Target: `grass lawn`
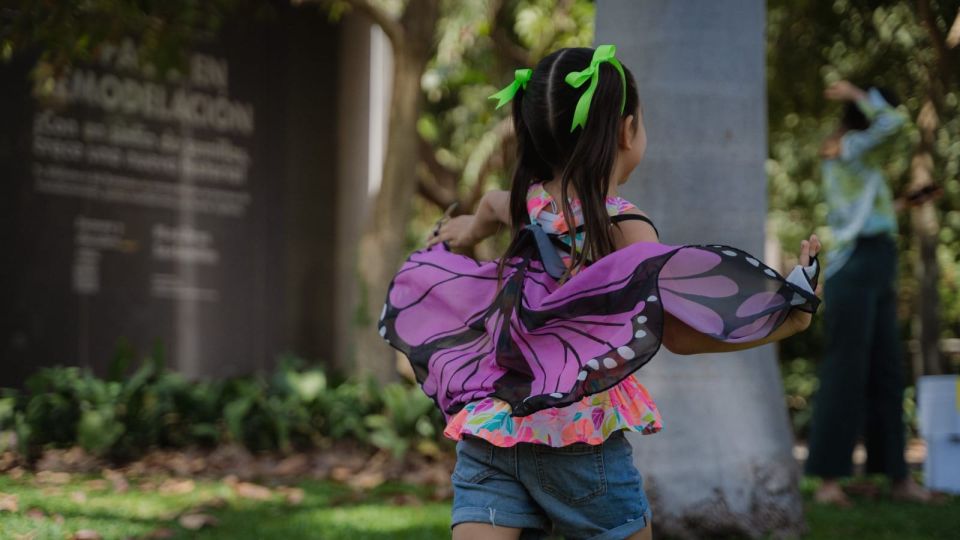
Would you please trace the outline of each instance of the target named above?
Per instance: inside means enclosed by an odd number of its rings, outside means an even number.
[[[131,481],[129,491],[117,494],[107,481],[93,477],[41,477],[26,475],[18,479],[0,476],[0,539],[65,540],[81,529],[95,530],[105,539],[146,538],[251,539],[439,539],[449,538],[449,502],[429,502],[429,491],[414,486],[387,484],[361,495],[340,484],[329,482],[302,482],[293,501],[281,490],[244,492],[222,481],[174,482],[161,479]],[[860,498],[852,510],[838,510],[807,503],[807,516],[811,539],[960,539],[960,497],[938,506],[926,506]],[[198,530],[188,530],[177,524],[184,512],[214,517],[218,523]],[[805,481],[803,489],[808,499],[813,486]]]
[[[196,481],[190,491],[167,488],[161,495],[162,480],[144,489],[133,481],[128,492],[119,493],[93,478],[72,477],[66,484],[46,484],[29,475],[17,480],[0,476],[0,509],[5,496],[16,495],[17,511],[0,511],[0,539],[65,540],[79,530],[94,530],[105,539],[121,539],[154,534],[154,538],[241,539],[393,539],[447,538],[449,534],[449,502],[422,502],[429,494],[416,486],[384,485],[359,497],[350,488],[331,482],[304,482],[298,485],[303,491],[303,500],[296,504],[286,501],[283,494],[275,492],[266,500],[245,498],[224,482]],[[218,524],[195,530],[185,529],[178,524],[178,517],[185,512],[213,516]]]

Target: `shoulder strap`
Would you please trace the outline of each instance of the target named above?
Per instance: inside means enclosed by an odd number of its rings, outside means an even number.
[[[659,238],[659,232],[653,222],[648,217],[637,214],[618,214],[610,218],[611,222],[615,224],[623,221],[636,220],[644,221],[652,227]]]

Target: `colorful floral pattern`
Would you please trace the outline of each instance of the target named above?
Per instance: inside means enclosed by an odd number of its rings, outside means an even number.
[[[512,417],[510,404],[492,396],[468,404],[450,419],[443,434],[452,440],[459,440],[465,435],[479,437],[497,446],[508,447],[520,443],[534,443],[557,447],[580,443],[600,445],[614,432],[625,430],[649,434],[657,432],[662,428],[662,420],[654,400],[633,374],[609,390],[588,396],[568,407],[544,409],[523,417]],[[567,233],[565,217],[540,183],[531,186],[527,199],[528,211],[532,220],[538,223],[549,233]],[[608,212],[612,217],[635,207],[631,203],[619,197],[607,197],[606,204]],[[579,200],[569,202],[577,224],[582,222]],[[579,248],[583,242],[583,233],[578,233],[576,240]],[[569,265],[569,255],[560,251],[565,263]],[[569,235],[563,239],[569,246]]]
[[[527,196],[527,205],[528,213],[532,221],[539,224],[547,233],[564,235],[561,239],[565,244],[570,245],[570,239],[565,218],[560,207],[546,190],[541,183],[535,183],[529,188]],[[608,214],[614,216],[635,208],[633,204],[620,197],[608,196],[605,201]],[[582,222],[581,206],[578,199],[571,199],[570,204],[571,209],[574,213],[574,223],[578,225]],[[582,249],[584,238],[584,231],[576,234],[577,249]],[[565,264],[569,266],[570,258],[567,253],[558,251]]]
[[[445,437],[458,441],[465,435],[479,437],[497,446],[508,447],[520,443],[534,443],[557,447],[580,443],[600,445],[614,432],[626,430],[649,434],[657,432],[662,428],[661,416],[652,398],[635,376],[630,376],[609,390],[583,398],[580,402],[568,407],[544,409],[524,417],[511,417],[511,406],[504,401],[491,397],[470,403],[450,419],[444,432]]]

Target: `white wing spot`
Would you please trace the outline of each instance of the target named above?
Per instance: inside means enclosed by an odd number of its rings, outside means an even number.
[[[379,331],[379,333],[381,337],[385,337],[386,331],[386,330],[385,326],[380,326]]]
[[[584,381],[588,375],[587,371],[583,370],[582,370],[578,373],[577,380],[580,381]]]
[[[736,252],[729,250],[722,250],[722,252],[723,254],[731,257],[735,257],[737,254]]]
[[[385,316],[387,310],[387,306],[388,305],[384,304],[380,317],[380,321],[381,319],[382,321]]]
[[[777,277],[777,276],[776,272],[769,268],[767,268],[763,270],[765,274],[771,277]]]
[[[618,354],[623,358],[627,360],[632,360],[636,355],[634,350],[627,346],[622,346],[617,349]]]
[[[758,260],[751,257],[746,257],[747,262],[751,264],[752,266],[757,267],[759,266],[759,262]]]
[[[603,364],[607,369],[611,369],[615,368],[618,364],[617,363],[613,358],[608,357],[603,359]]]
[[[646,337],[647,333],[643,330],[639,330],[634,334],[635,338],[640,339]]]
[[[557,399],[562,398],[563,396],[563,394],[559,393],[552,393],[551,392],[550,397]]]
[[[638,324],[645,324],[647,321],[648,320],[646,316],[642,315],[636,318]]]
[[[592,359],[587,362],[587,366],[594,370],[600,369],[599,368],[599,363],[597,359]]]

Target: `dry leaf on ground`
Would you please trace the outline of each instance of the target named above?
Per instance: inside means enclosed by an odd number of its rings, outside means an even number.
[[[149,533],[142,537],[143,540],[158,540],[171,538],[175,536],[176,531],[170,528],[163,528],[157,529]]]
[[[272,474],[278,476],[295,476],[305,474],[309,464],[307,457],[302,454],[295,454],[284,459],[277,464],[272,470]]]
[[[17,512],[19,508],[18,496],[14,494],[10,494],[0,493],[0,512]]]
[[[178,521],[181,527],[190,530],[198,530],[205,527],[211,527],[216,526],[219,522],[216,518],[208,514],[196,513],[182,515]]]
[[[71,481],[72,475],[68,473],[43,470],[37,473],[35,477],[36,482],[43,484],[65,485]]]
[[[239,497],[257,500],[267,500],[272,498],[273,493],[269,488],[248,482],[238,482],[233,487],[234,491]]]
[[[126,493],[129,489],[129,482],[123,473],[113,470],[105,469],[102,474],[105,479],[111,484],[114,491],[118,493]]]
[[[102,540],[102,537],[97,531],[89,529],[83,529],[75,532],[70,538],[70,540]]]
[[[189,493],[195,491],[195,482],[190,479],[175,479],[171,478],[166,480],[159,486],[158,491],[163,494],[179,495]]]
[[[108,490],[109,486],[108,482],[104,479],[92,479],[94,480],[89,480],[84,483],[85,488],[90,491],[103,491]]]
[[[295,487],[288,487],[284,486],[276,489],[284,498],[287,503],[293,505],[298,505],[302,503],[305,497],[305,493],[303,489]]]

